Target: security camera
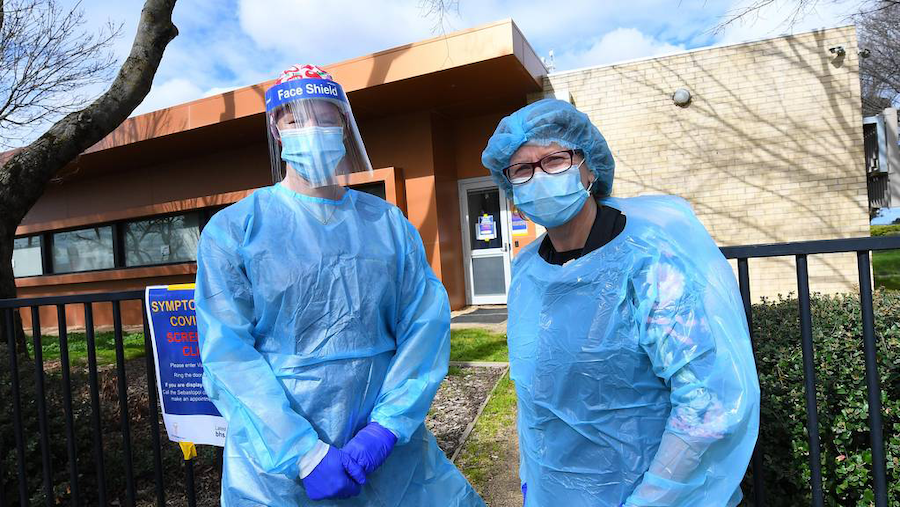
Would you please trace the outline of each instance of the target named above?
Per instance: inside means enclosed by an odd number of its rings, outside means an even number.
[[[864,59],[870,57],[871,55],[871,51],[867,48],[863,48],[858,51],[860,57]]]
[[[829,49],[830,53],[831,53],[838,57],[844,56],[846,53],[845,49],[841,46],[836,46]]]

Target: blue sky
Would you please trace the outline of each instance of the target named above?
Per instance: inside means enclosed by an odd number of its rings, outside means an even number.
[[[286,66],[295,63],[312,63],[325,65],[439,35],[434,29],[436,20],[425,17],[418,0],[179,0],[173,18],[181,33],[168,47],[148,97],[135,113],[139,114],[273,78]],[[459,0],[459,13],[447,17],[443,30],[450,32],[511,17],[541,57],[553,49],[557,71],[670,53],[707,46],[775,36],[785,33],[846,24],[848,11],[854,2],[822,5],[792,28],[783,23],[790,1],[778,0],[749,23],[738,24],[716,35],[710,32],[722,17],[748,0],[557,0],[553,2],[526,0]],[[143,2],[136,0],[82,0],[82,6],[91,25],[98,27],[107,22],[124,23],[123,36],[116,43],[114,51],[122,60],[129,51]],[[72,5],[76,0],[61,0],[63,4]]]
[[[893,223],[894,220],[900,218],[900,208],[884,208],[878,216],[871,220],[871,225],[887,225]]]

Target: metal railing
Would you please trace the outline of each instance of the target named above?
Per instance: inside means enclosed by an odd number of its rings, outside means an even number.
[[[843,253],[856,253],[859,279],[866,377],[868,393],[869,425],[872,456],[872,469],[876,507],[888,507],[887,487],[882,418],[881,393],[877,371],[870,255],[872,251],[900,249],[900,236],[827,240],[761,245],[726,247],[721,249],[726,258],[737,260],[739,285],[751,334],[751,342],[756,339],[753,333],[748,259],[793,256],[796,262],[799,313],[805,386],[809,456],[811,475],[812,503],[814,507],[824,507],[824,493],[822,485],[821,458],[816,391],[816,374],[815,370],[808,268],[808,255]],[[758,443],[751,462],[754,485],[754,504],[758,507],[765,505],[765,495],[763,480],[762,452]]]
[[[18,360],[19,356],[16,352],[16,332],[7,332],[14,329],[14,310],[30,308],[32,329],[35,392],[39,433],[44,504],[50,507],[55,501],[50,445],[49,425],[46,402],[45,369],[42,353],[40,307],[55,306],[59,333],[60,360],[67,454],[68,458],[69,494],[72,505],[80,505],[82,501],[81,481],[82,473],[78,468],[75,418],[66,315],[66,305],[83,305],[87,356],[89,395],[91,411],[93,458],[96,465],[96,496],[99,505],[108,505],[107,470],[104,461],[103,431],[100,404],[100,388],[94,326],[94,304],[112,304],[119,420],[125,476],[124,504],[134,506],[136,502],[135,476],[133,462],[134,452],[152,453],[156,503],[161,507],[166,504],[154,362],[143,291],[124,292],[0,300],[0,321],[7,341],[11,382],[12,400],[0,400],[5,405],[12,404],[14,433],[15,433],[19,503],[23,506],[29,505],[28,478],[27,474]],[[128,402],[121,305],[124,301],[140,301],[143,327],[151,448],[133,449]],[[186,496],[189,507],[196,504],[194,481],[193,461],[185,461],[185,476]],[[0,491],[0,507],[5,507],[5,495]],[[4,477],[0,468],[0,478]]]
[[[99,504],[107,505],[106,473],[103,457],[103,430],[101,426],[98,372],[93,329],[93,304],[111,302],[114,329],[120,428],[125,458],[125,493],[128,505],[134,505],[136,500],[129,417],[121,311],[122,301],[141,301],[146,361],[146,384],[149,403],[152,449],[138,449],[137,452],[152,452],[157,506],[164,507],[165,501],[154,362],[142,290],[115,293],[0,300],[0,314],[5,330],[13,329],[14,309],[31,308],[34,349],[33,355],[44,494],[48,506],[53,505],[53,491],[47,410],[45,405],[44,366],[41,343],[39,306],[55,306],[57,310],[62,381],[64,386],[64,411],[72,505],[78,505],[80,500],[70,368],[67,339],[65,305],[83,304],[88,359],[93,451],[95,459]],[[877,372],[870,262],[870,251],[900,249],[900,237],[878,237],[730,247],[721,248],[726,257],[737,260],[739,285],[753,341],[749,265],[749,259],[788,256],[795,257],[804,372],[813,506],[824,506],[821,468],[812,326],[807,259],[809,255],[853,252],[857,253],[862,317],[875,501],[876,507],[887,507],[887,484],[881,414],[881,396]],[[0,400],[4,404],[12,404],[18,475],[18,490],[21,506],[28,505],[28,493],[19,376],[13,373],[11,382],[12,400]],[[754,506],[765,506],[763,480],[762,453],[759,444],[753,453]],[[185,484],[188,505],[195,506],[193,461],[185,461]],[[14,333],[6,332],[9,350],[9,367],[11,372],[19,372]],[[0,494],[0,507],[5,507],[4,495]]]

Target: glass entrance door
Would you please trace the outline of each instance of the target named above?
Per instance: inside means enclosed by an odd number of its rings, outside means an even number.
[[[461,180],[460,185],[461,207],[466,266],[466,274],[469,303],[474,305],[483,304],[506,304],[510,276],[509,213],[506,199],[489,178],[478,178],[473,180]]]

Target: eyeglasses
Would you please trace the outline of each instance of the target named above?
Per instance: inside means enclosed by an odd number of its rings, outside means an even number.
[[[582,154],[581,150],[565,150],[552,153],[543,157],[537,162],[513,164],[503,169],[503,173],[510,183],[514,185],[520,185],[528,182],[533,178],[536,168],[540,168],[544,172],[548,174],[558,174],[564,172],[570,168],[573,164],[574,154]]]

